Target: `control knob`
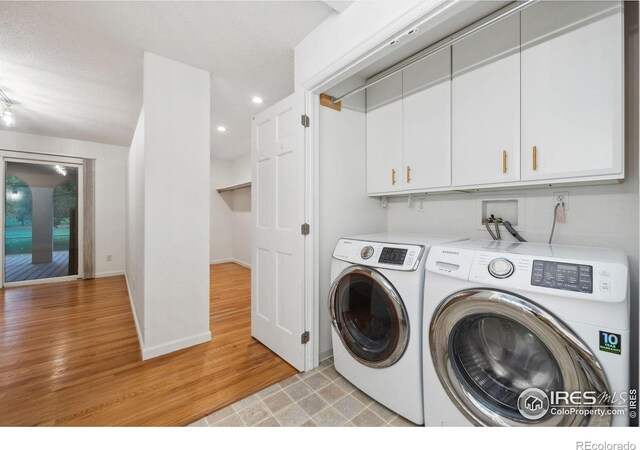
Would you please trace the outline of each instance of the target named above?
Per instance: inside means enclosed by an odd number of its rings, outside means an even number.
[[[488,270],[491,275],[496,278],[502,279],[510,277],[514,271],[514,265],[508,260],[504,258],[498,258],[491,261],[488,267]]]
[[[371,246],[366,246],[362,248],[361,253],[361,257],[366,260],[370,258],[374,253],[374,248]]]

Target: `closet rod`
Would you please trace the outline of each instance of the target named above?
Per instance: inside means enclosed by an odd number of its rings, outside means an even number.
[[[366,83],[338,97],[331,97],[331,103],[335,104],[379,82],[412,65],[434,53],[463,39],[474,33],[479,31],[495,23],[520,11],[537,2],[539,0],[525,0],[514,2],[476,22],[446,37],[402,61],[379,73],[368,79]]]

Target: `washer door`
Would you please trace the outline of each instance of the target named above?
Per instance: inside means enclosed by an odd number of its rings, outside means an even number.
[[[381,368],[391,366],[400,359],[406,349],[409,338],[409,323],[405,307],[399,294],[390,282],[381,274],[375,270],[364,266],[355,265],[347,268],[340,274],[332,285],[329,295],[329,309],[333,327],[340,337],[345,347],[356,360],[369,367]]]
[[[434,313],[429,332],[431,356],[440,381],[452,401],[465,416],[476,425],[489,426],[514,426],[531,425],[554,426],[606,426],[611,424],[611,415],[589,414],[588,410],[611,409],[611,404],[577,405],[576,412],[554,415],[547,411],[542,417],[526,418],[518,407],[520,395],[527,389],[536,388],[546,393],[554,391],[609,393],[609,388],[604,373],[595,355],[566,325],[542,308],[519,296],[495,290],[473,289],[457,293],[447,298]]]

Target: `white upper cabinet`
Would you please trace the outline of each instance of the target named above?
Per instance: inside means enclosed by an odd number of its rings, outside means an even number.
[[[620,2],[541,2],[522,11],[522,179],[526,181],[610,175],[623,176],[623,33],[622,6]]]
[[[447,47],[403,70],[403,174],[404,189],[408,190],[446,187],[451,186],[451,50]]]
[[[454,186],[475,186],[520,181],[520,18],[516,15],[502,20],[487,28],[474,34],[453,46],[452,111],[452,169]]]
[[[402,73],[397,73],[392,76],[368,88],[366,93],[367,103],[366,125],[367,147],[367,192],[371,194],[378,193],[385,193],[403,190],[402,157]]]

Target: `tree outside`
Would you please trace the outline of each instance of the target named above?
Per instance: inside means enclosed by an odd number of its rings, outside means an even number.
[[[5,179],[6,198],[5,205],[5,255],[29,254],[32,250],[32,196],[30,187],[21,179],[13,175],[7,175]],[[54,215],[53,226],[54,251],[69,251],[69,227],[70,209],[77,206],[78,184],[78,176],[70,176],[54,189],[53,210]]]

